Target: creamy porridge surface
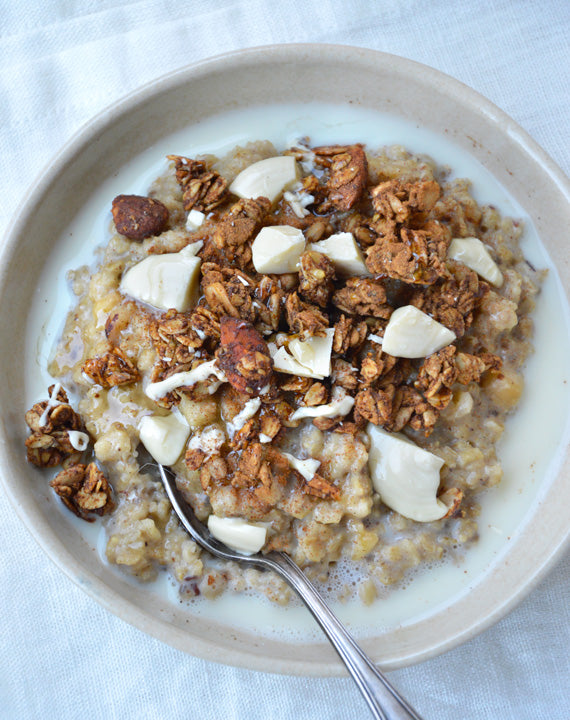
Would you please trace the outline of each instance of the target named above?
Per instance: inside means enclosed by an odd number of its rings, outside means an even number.
[[[519,250],[522,225],[473,200],[467,180],[454,180],[428,157],[412,155],[399,146],[375,150],[360,145],[311,147],[308,139],[280,154],[270,142],[251,143],[220,158],[170,156],[168,170],[149,188],[148,197],[120,196],[114,199],[110,241],[100,250],[95,269],[82,267],[70,274],[76,301],[49,370],[55,380],[48,397],[28,411],[28,459],[41,467],[57,467],[50,484],[72,512],[87,520],[103,516],[108,561],[143,581],[153,580],[162,568],[172,573],[183,596],[215,596],[226,590],[261,593],[282,604],[289,600],[289,588],[276,576],[216,560],[200,550],[177,522],[153,466],[156,461],[172,466],[182,493],[215,534],[245,551],[287,551],[323,588],[329,588],[339,565],[350,566],[357,588],[335,584],[338,597],[356,591],[365,603],[373,602],[380,587],[400,582],[410,570],[458,552],[477,540],[478,495],[499,483],[503,472],[495,450],[508,414],[514,410],[523,391],[522,365],[532,349],[532,312],[541,277]]]

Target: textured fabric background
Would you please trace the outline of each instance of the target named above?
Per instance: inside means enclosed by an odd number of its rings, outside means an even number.
[[[0,234],[4,232],[14,211],[39,170],[82,124],[111,102],[152,79],[188,63],[225,51],[261,44],[308,41],[351,44],[391,52],[431,65],[461,80],[492,100],[524,127],[566,171],[570,174],[570,3],[566,0],[454,0],[319,1],[307,0],[194,0],[58,0],[54,2],[0,0]],[[43,554],[14,515],[5,498],[0,496],[0,613],[0,718],[14,720],[54,718],[129,719],[326,719],[351,720],[368,717],[366,708],[349,679],[304,679],[249,672],[194,659],[157,642],[110,615],[71,583]],[[487,632],[457,649],[421,665],[391,673],[392,680],[427,719],[564,720],[570,717],[569,626],[568,557],[514,612]]]

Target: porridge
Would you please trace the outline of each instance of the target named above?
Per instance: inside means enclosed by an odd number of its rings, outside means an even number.
[[[225,591],[262,593],[280,604],[289,601],[290,589],[276,576],[214,559],[196,545],[177,522],[155,470],[156,461],[173,467],[181,492],[213,534],[243,552],[282,550],[291,555],[317,583],[342,597],[355,590],[338,581],[338,567],[349,567],[363,603],[372,603],[380,587],[400,582],[411,570],[457,553],[477,540],[478,495],[500,482],[502,471],[495,449],[507,416],[515,408],[523,390],[521,367],[532,348],[532,310],[542,275],[526,262],[519,247],[520,224],[474,202],[467,180],[454,180],[430,159],[393,146],[375,152],[360,145],[312,147],[304,140],[280,154],[270,142],[251,143],[221,158],[169,156],[169,168],[149,189],[148,197],[121,195],[112,200],[112,237],[100,252],[95,270],[83,266],[70,274],[76,300],[49,370],[54,379],[47,396],[26,414],[28,460],[41,467],[59,468],[49,483],[68,508],[84,520],[104,516],[107,561],[146,582],[165,567],[178,583],[181,595],[213,597]]]

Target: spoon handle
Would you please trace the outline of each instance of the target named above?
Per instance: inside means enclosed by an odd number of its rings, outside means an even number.
[[[328,606],[310,581],[299,568],[286,554],[274,554],[271,561],[275,563],[275,570],[281,574],[299,595],[315,618],[340,657],[359,688],[374,716],[379,720],[423,720],[399,694],[363,651]]]

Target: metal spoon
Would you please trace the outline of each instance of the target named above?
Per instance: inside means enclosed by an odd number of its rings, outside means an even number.
[[[279,552],[272,552],[265,555],[258,554],[247,556],[231,550],[225,545],[212,536],[208,529],[196,518],[192,508],[184,499],[177,487],[174,478],[160,463],[158,466],[161,478],[174,510],[186,529],[197,543],[212,554],[221,558],[267,570],[272,570],[284,578],[287,582],[298,594],[315,618],[345,665],[365,699],[374,717],[380,720],[423,720],[390,684],[384,674],[378,670],[327,605],[314,586],[294,561],[286,554]]]

